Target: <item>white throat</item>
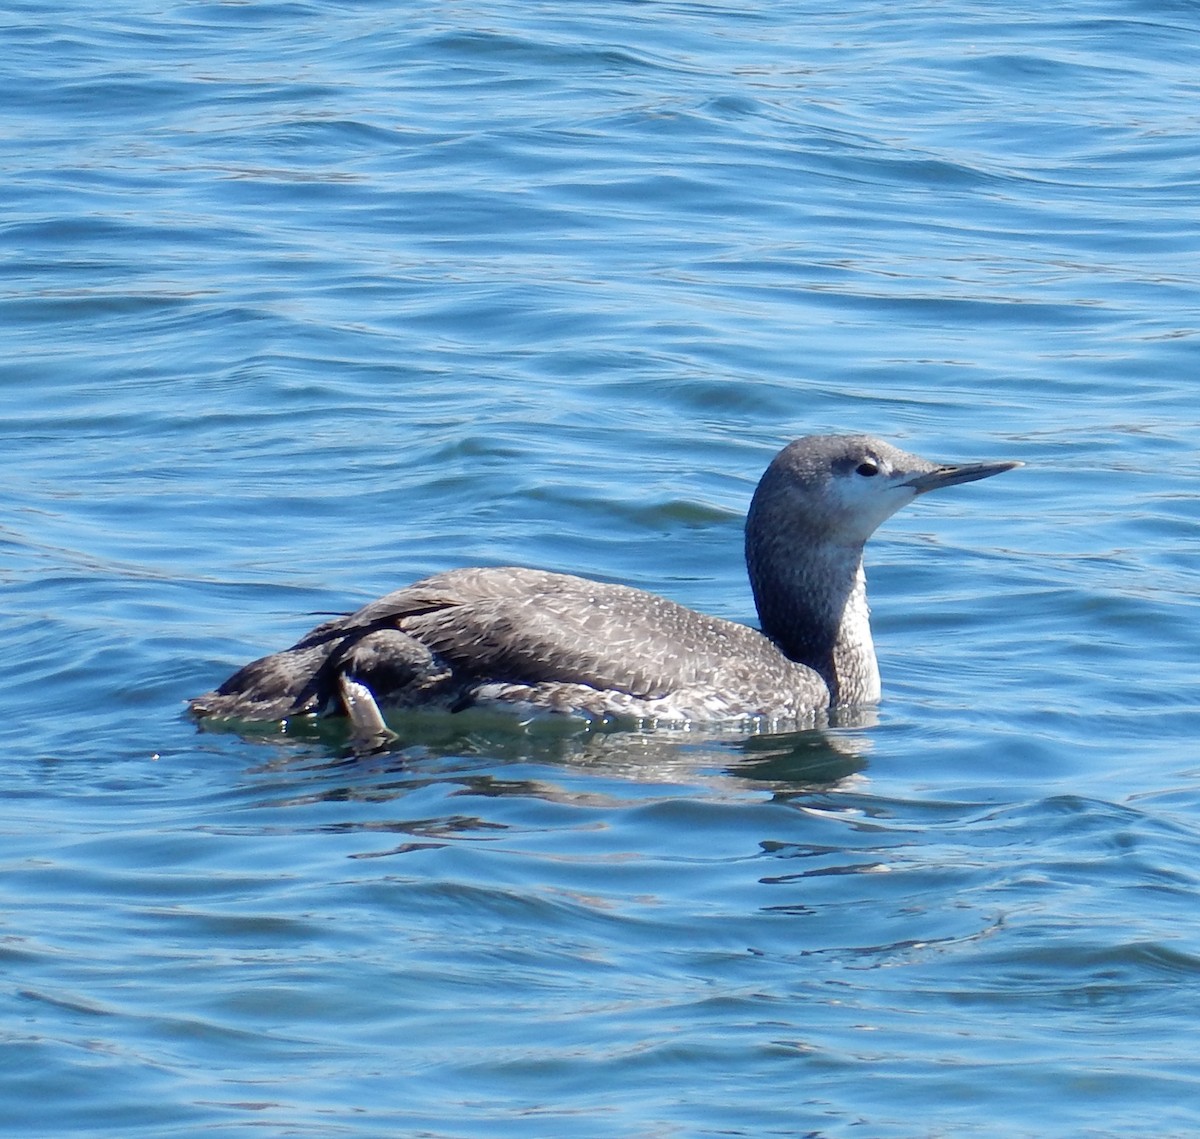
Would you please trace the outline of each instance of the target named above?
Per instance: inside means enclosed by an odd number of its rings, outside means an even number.
[[[881,696],[881,681],[870,627],[865,572],[860,562],[858,567],[854,586],[847,598],[834,648],[834,667],[837,679],[839,704],[864,704],[878,702]]]

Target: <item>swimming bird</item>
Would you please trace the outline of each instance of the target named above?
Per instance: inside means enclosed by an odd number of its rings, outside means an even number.
[[[882,693],[870,627],[863,558],[864,543],[885,519],[924,493],[994,475],[1022,465],[1014,461],[941,466],[866,435],[814,435],[793,441],[775,456],[755,489],[745,525],[745,558],[762,631],[698,612],[646,591],[554,572],[514,567],[456,569],[429,577],[317,626],[291,647],[250,663],[189,706],[196,717],[259,722],[330,713],[348,715],[357,733],[382,734],[384,710],[428,706],[457,711],[478,705],[513,710],[521,714],[563,713],[603,722],[630,718],[653,724],[716,723],[757,719],[810,722],[832,709],[873,704]]]

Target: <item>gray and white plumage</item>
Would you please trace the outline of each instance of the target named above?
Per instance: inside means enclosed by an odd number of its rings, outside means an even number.
[[[712,723],[763,718],[773,721],[809,721],[833,708],[875,703],[880,697],[880,682],[870,630],[862,559],[864,543],[884,519],[926,491],[987,477],[1020,465],[1010,462],[947,466],[934,464],[866,435],[804,437],[786,446],[770,464],[755,492],[745,527],[746,559],[762,630],[706,615],[642,590],[545,571],[511,567],[458,569],[426,578],[318,626],[290,648],[247,664],[214,691],[191,700],[190,709],[198,717],[259,722],[332,712],[348,714],[359,731],[382,727],[382,710],[438,705],[452,711],[475,706],[669,723]]]

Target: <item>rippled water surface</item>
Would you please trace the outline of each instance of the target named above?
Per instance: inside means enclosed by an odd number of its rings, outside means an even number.
[[[0,811],[0,1129],[23,1135],[484,1136],[1189,1136],[1200,1132],[1200,855],[1196,395],[1200,292],[1200,12],[1193,3],[661,4],[134,3],[117,6],[16,4],[3,15],[8,78],[0,88],[2,415],[0,523],[4,793]],[[181,702],[315,623],[418,576],[462,563],[527,563],[632,583],[728,618],[754,619],[739,546],[752,485],[775,450],[796,434],[868,430],[939,460],[1019,459],[1027,468],[917,504],[876,535],[868,564],[885,696],[876,723],[794,735],[584,733],[459,717],[414,720],[391,752],[356,759],[335,727],[288,735],[199,732]]]

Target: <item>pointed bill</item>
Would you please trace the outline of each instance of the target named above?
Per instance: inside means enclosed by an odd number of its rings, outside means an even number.
[[[915,490],[919,494],[951,486],[978,480],[1023,466],[1023,463],[1015,461],[979,463],[939,467],[908,480],[904,485]]]

